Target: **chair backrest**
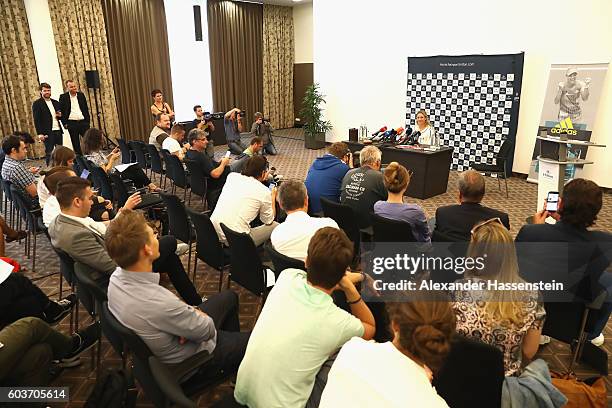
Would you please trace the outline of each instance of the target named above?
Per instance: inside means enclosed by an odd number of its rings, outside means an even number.
[[[236,232],[221,223],[221,227],[229,244],[230,249],[231,275],[231,280],[233,280],[254,294],[259,296],[264,293],[266,284],[264,268],[254,243],[249,234]]]
[[[150,161],[152,171],[158,174],[163,174],[163,167],[162,160],[160,154],[155,145],[151,144],[146,144],[147,151],[148,151],[151,162]]]
[[[37,217],[40,216],[29,212],[41,208],[37,206],[34,208],[32,200],[25,196],[24,192],[11,183],[10,187],[10,191],[13,201],[18,208],[24,220],[26,220],[27,225],[27,229],[34,231],[34,229],[41,230],[37,224]]]
[[[167,366],[162,363],[154,356],[149,356],[149,364],[153,376],[165,395],[177,406],[185,408],[196,408],[197,404],[185,396],[184,392],[175,375],[169,370]]]
[[[190,179],[191,191],[196,194],[202,197],[206,197],[207,191],[207,177],[205,176],[201,167],[197,162],[190,160],[185,159],[184,162],[190,174]]]
[[[442,396],[450,407],[456,408],[471,407],[499,407],[501,403],[502,386],[504,379],[504,364],[502,351],[493,346],[460,336],[456,336],[452,341],[449,355],[438,373],[434,378],[433,384],[440,396]]]
[[[6,197],[11,201],[13,201],[13,200],[11,192],[11,182],[7,180],[1,179],[0,182],[1,180],[2,189]]]
[[[94,186],[99,190],[99,194],[108,200],[113,201],[114,199],[113,189],[109,175],[100,167],[94,164],[90,164],[90,171]]]
[[[184,204],[177,196],[165,193],[160,193],[161,197],[167,209],[169,221],[169,234],[186,243],[191,242],[192,230],[190,221],[185,208]]]
[[[172,156],[170,152],[166,149],[161,149],[160,152],[162,159],[165,164],[167,177],[169,177],[174,183],[174,166],[171,165],[169,157]]]
[[[546,311],[546,319],[542,329],[542,333],[571,345],[572,343],[579,338],[582,319],[586,308],[586,304],[577,300],[574,302],[544,302],[544,307]]]
[[[75,279],[75,275],[74,266],[75,263],[71,256],[66,253],[66,252],[51,245],[53,249],[58,256],[60,263],[60,272],[66,281],[72,286]]]
[[[189,217],[194,226],[197,238],[196,243],[197,256],[209,265],[217,269],[222,269],[225,265],[225,258],[223,248],[215,229],[208,215],[204,213],[197,212],[189,208],[185,209]]]
[[[182,164],[178,157],[172,154],[168,153],[165,158],[166,164],[170,169],[169,172],[171,174],[171,178],[176,186],[184,188],[188,185],[188,182],[186,174]]]
[[[283,270],[292,268],[297,269],[306,270],[304,262],[298,259],[292,258],[285,255],[279,252],[272,246],[271,242],[266,242],[264,246],[265,252],[272,262],[274,267],[275,276],[278,277]]]
[[[79,177],[83,170],[87,169],[91,172],[90,166],[90,162],[84,157],[80,155],[76,155],[75,160],[75,164],[77,164],[79,168],[79,169],[77,173]]]
[[[86,265],[76,261],[74,265],[74,270],[76,281],[78,298],[91,316],[97,315],[99,307],[98,306],[108,299],[104,291],[90,276],[93,269]]]
[[[146,156],[147,150],[144,142],[140,141],[129,141],[128,144],[131,149],[135,154],[135,157],[138,164],[143,170],[148,168],[149,166]]]
[[[110,174],[110,179],[112,183],[113,189],[117,199],[117,204],[118,208],[122,207],[128,199],[130,194],[125,183],[122,180],[120,175],[116,173]]]
[[[120,152],[121,150],[122,162],[124,164],[131,163],[132,157],[130,148],[127,143],[123,138],[116,138],[117,141],[119,146]]]
[[[320,200],[321,206],[325,217],[332,218],[345,233],[354,244],[354,255],[357,256],[360,251],[360,247],[361,239],[359,225],[356,215],[351,207],[335,202],[321,196]]]
[[[416,242],[411,226],[408,222],[389,219],[373,213],[371,217],[372,222],[374,242]]]

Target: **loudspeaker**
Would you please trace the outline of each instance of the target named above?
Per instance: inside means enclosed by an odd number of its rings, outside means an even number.
[[[89,88],[98,89],[100,88],[100,81],[99,72],[96,70],[88,70],[86,71],[85,71],[87,87]]]
[[[195,40],[198,41],[203,41],[202,32],[201,11],[200,6],[196,5],[193,6],[194,12],[194,16],[195,36]]]
[[[357,142],[358,140],[358,129],[354,128],[350,128],[349,131],[349,140],[352,141]]]

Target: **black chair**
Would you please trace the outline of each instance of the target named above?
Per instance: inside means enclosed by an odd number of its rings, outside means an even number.
[[[114,332],[113,337],[120,337],[132,356],[133,372],[143,389],[145,394],[153,403],[155,407],[169,407],[173,404],[186,407],[193,407],[197,406],[188,397],[196,394],[211,384],[199,384],[189,380],[182,382],[188,374],[201,367],[211,360],[213,356],[205,350],[190,357],[178,364],[170,366],[160,363],[143,340],[130,329],[119,322],[109,310],[108,303],[104,302],[101,310],[102,320],[107,322],[107,330]]]
[[[131,150],[134,152],[136,160],[138,164],[143,170],[146,174],[147,170],[150,169],[150,161],[148,158],[148,151],[144,142],[140,141],[129,141],[128,144]]]
[[[304,262],[298,259],[292,258],[285,255],[279,252],[272,246],[271,242],[267,241],[264,245],[264,250],[269,259],[271,260],[274,267],[275,276],[278,280],[280,273],[286,269],[295,269],[306,270]]]
[[[47,229],[42,220],[42,209],[38,206],[33,206],[32,200],[28,197],[18,188],[14,185],[10,185],[10,192],[13,200],[19,212],[24,220],[25,220],[27,233],[25,241],[25,252],[28,258],[30,257],[30,252],[32,249],[32,271],[35,271],[36,259],[37,237],[39,233],[45,233]]]
[[[93,182],[94,187],[98,190],[98,194],[111,202],[115,202],[114,192],[112,185],[110,177],[102,168],[90,162],[90,169],[91,175]]]
[[[439,372],[434,378],[433,383],[438,393],[447,403],[450,407],[457,408],[488,407],[494,408],[501,406],[502,385],[505,377],[503,355],[496,347],[457,335],[453,339],[451,343],[451,350]]]
[[[164,158],[166,165],[168,175],[173,182],[172,190],[172,194],[176,193],[176,187],[184,188],[183,201],[187,202],[187,191],[190,187],[189,178],[181,162],[177,156],[171,154],[166,150],[162,148],[162,154]]]
[[[236,232],[227,227],[225,224],[221,223],[221,228],[229,244],[230,252],[230,272],[228,282],[228,288],[231,280],[232,280],[255,295],[262,297],[262,302],[260,307],[262,307],[268,292],[267,285],[267,272],[261,260],[256,247],[252,239],[249,234]]]
[[[160,186],[165,190],[166,173],[160,153],[157,149],[155,145],[151,144],[146,144],[146,146],[149,156],[151,168],[151,175],[154,173],[158,174],[160,179]]]
[[[208,190],[207,185],[208,184],[207,179],[199,165],[194,161],[185,159],[184,162],[190,174],[190,178],[191,192],[201,197],[203,205],[206,201],[207,195]]]
[[[359,259],[360,254],[361,234],[355,213],[351,207],[335,202],[321,196],[320,201],[325,218],[326,217],[332,218],[345,233],[354,244],[354,258],[355,260]]]
[[[51,243],[51,247],[57,255],[59,259],[59,268],[61,277],[60,280],[60,291],[59,298],[62,299],[62,282],[64,278],[70,286],[73,293],[75,293],[76,285],[76,281],[74,267],[74,260],[64,251],[55,247]],[[75,310],[71,313],[70,326],[70,332],[73,332],[74,327],[78,328],[78,314],[79,304],[77,303]],[[51,240],[47,232],[47,236],[49,239],[50,244]]]
[[[91,162],[84,157],[80,155],[76,155],[75,160],[75,172],[80,176],[83,170],[87,170],[91,172],[90,166]]]
[[[16,211],[17,209],[13,202],[11,191],[11,184],[8,180],[0,179],[2,187],[4,204],[4,208],[5,218],[8,214],[7,220],[11,226],[11,227],[15,227],[16,215],[19,215],[19,211]]]
[[[117,207],[119,208],[125,205],[125,203],[131,194],[135,193],[135,190],[131,191],[129,190],[120,175],[116,173],[112,173],[109,178],[112,182],[113,193],[117,201]],[[136,206],[135,209],[147,209],[151,207],[162,205],[163,201],[158,193],[145,193],[141,195],[141,203]]]
[[[508,192],[507,180],[508,176],[507,164],[509,160],[510,156],[513,152],[513,145],[510,140],[506,139],[502,144],[496,156],[495,164],[477,163],[471,163],[470,168],[479,172],[492,173],[497,175],[499,192],[501,189],[500,177],[504,177],[507,198],[509,197]]]
[[[408,222],[389,219],[376,214],[371,214],[373,233],[373,238],[374,242],[416,242],[411,226]]]
[[[127,142],[122,138],[116,138],[117,141],[121,152],[121,156],[122,162],[123,164],[132,163],[133,161],[132,152]]]
[[[221,291],[223,280],[223,275],[224,271],[230,264],[230,252],[228,248],[223,246],[219,239],[215,229],[209,217],[206,213],[199,213],[187,207],[186,211],[194,227],[196,234],[196,256],[194,261],[193,282],[195,283],[197,264],[198,258],[219,272],[219,291]]]
[[[192,245],[195,241],[196,236],[186,211],[185,205],[177,196],[165,193],[161,193],[161,197],[167,209],[170,229],[169,233],[177,239],[183,242],[189,246],[187,271],[189,271],[192,251]]]

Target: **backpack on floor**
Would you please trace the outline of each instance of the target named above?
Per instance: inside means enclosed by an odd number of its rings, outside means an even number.
[[[109,369],[99,377],[93,390],[85,403],[84,408],[131,408],[135,407],[136,397],[137,392],[134,388],[132,382],[123,370]]]

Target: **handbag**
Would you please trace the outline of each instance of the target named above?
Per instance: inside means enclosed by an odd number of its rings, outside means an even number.
[[[588,378],[584,380],[580,380],[572,373],[563,373],[551,370],[550,372],[552,380],[552,384],[562,393],[567,397],[568,401],[564,408],[603,408],[607,406],[607,392],[604,378],[600,376]]]

